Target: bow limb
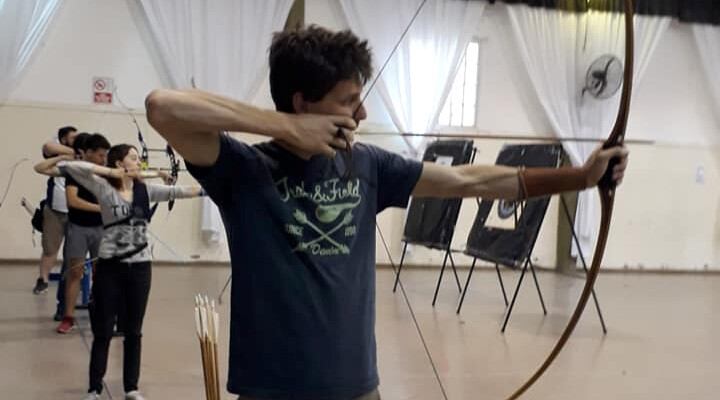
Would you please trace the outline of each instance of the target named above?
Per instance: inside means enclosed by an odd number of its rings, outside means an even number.
[[[165,150],[169,160],[171,169],[171,185],[174,186],[177,182],[179,171],[179,161],[177,161],[175,153],[172,147],[168,144],[166,144],[166,148]],[[174,190],[168,203],[168,211],[172,211],[175,201]]]
[[[12,165],[9,169],[10,172],[7,184],[3,194],[0,200],[0,209],[4,203],[9,193],[14,179],[15,173],[18,167],[24,162],[29,161],[28,158],[23,157]]]
[[[125,111],[132,122],[136,128],[137,132],[137,139],[140,146],[140,161],[142,170],[147,170],[149,167],[149,151],[140,127],[134,114],[133,113],[131,108],[124,103],[117,90],[117,86],[113,90],[115,97],[118,101],[121,106]]]
[[[137,131],[137,139],[140,146],[140,158],[141,170],[144,171],[150,169],[149,154],[150,150],[148,147],[139,124],[132,111],[121,99],[116,89],[115,89],[114,93],[120,104],[125,110],[128,115],[131,119]],[[177,180],[179,171],[179,162],[176,158],[175,152],[169,144],[166,144],[165,152],[169,160],[173,186]],[[174,199],[169,200],[169,210],[172,210]],[[193,79],[193,88],[194,86],[194,77]]]
[[[610,162],[606,173],[597,185],[601,202],[601,222],[591,267],[587,275],[586,282],[577,305],[565,329],[551,352],[542,364],[530,378],[507,399],[509,400],[518,399],[542,376],[559,354],[568,340],[577,325],[591,294],[595,282],[598,276],[607,242],[610,224],[613,210],[615,194],[615,184],[612,179],[612,170],[617,161]],[[628,120],[633,78],[634,51],[633,0],[624,0],[625,28],[625,59],[623,89],[618,113],[615,124],[608,138],[603,145],[603,148],[609,148],[623,144]]]
[[[139,126],[134,116],[131,115],[134,123],[137,129],[137,138],[139,143],[141,147],[141,153],[140,155],[141,169],[146,171],[149,167],[149,152],[145,141]]]

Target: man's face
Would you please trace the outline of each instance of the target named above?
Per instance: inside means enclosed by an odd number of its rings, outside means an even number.
[[[89,149],[84,152],[83,159],[86,161],[91,162],[95,164],[103,166],[106,165],[107,159],[108,149],[100,148],[93,150]]]
[[[356,80],[352,79],[339,81],[321,100],[314,102],[307,102],[303,101],[299,108],[295,107],[297,112],[331,115],[340,115],[353,117],[358,122],[367,118],[367,114],[365,109],[361,102],[362,85]]]

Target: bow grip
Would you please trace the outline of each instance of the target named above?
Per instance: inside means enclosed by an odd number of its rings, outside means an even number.
[[[614,167],[620,163],[620,157],[614,157],[609,160],[607,169],[604,174],[598,183],[598,187],[606,188],[612,190],[614,190],[617,186],[616,182],[612,178]],[[617,143],[611,144],[606,143],[602,148],[607,149],[614,147],[621,146]]]

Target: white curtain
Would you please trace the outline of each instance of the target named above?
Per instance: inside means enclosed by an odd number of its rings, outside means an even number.
[[[379,79],[377,89],[397,129],[401,132],[426,133],[431,131],[449,91],[458,66],[466,46],[475,30],[485,6],[484,2],[428,0]],[[388,57],[421,3],[421,0],[339,0],[342,10],[350,28],[361,37],[367,38],[373,50],[376,74]]]
[[[536,92],[556,135],[561,138],[583,138],[606,139],[614,123],[620,98],[620,92],[606,100],[598,100],[587,94],[582,95],[587,70],[594,59],[605,54],[614,54],[623,61],[625,35],[624,14],[593,11],[585,13],[576,13],[522,5],[507,6],[513,31],[521,56]],[[635,16],[635,45],[634,94],[662,35],[670,24],[670,17],[657,17]],[[588,255],[595,243],[597,229],[599,222],[599,202],[595,191],[588,190],[580,194],[575,227],[579,236],[583,252]],[[575,166],[583,163],[597,144],[565,142],[564,146]]]
[[[142,12],[137,23],[142,24],[150,33],[170,84],[175,88],[189,88],[193,80],[197,87],[248,102],[253,99],[268,72],[267,51],[272,39],[272,32],[282,30],[293,1],[285,0],[136,0]],[[224,230],[218,210],[209,198],[204,198],[201,219],[201,229],[207,242],[216,243],[221,239]]]
[[[701,62],[705,71],[710,90],[715,100],[716,114],[720,120],[720,26],[708,25],[694,25],[693,28],[695,38],[700,54]]]
[[[14,88],[32,56],[46,33],[49,26],[61,4],[62,0],[0,0],[0,103],[4,102]]]

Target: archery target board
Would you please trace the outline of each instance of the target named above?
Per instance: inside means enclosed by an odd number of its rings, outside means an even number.
[[[480,205],[475,220],[468,236],[465,254],[485,260],[513,267],[521,267],[525,259],[530,255],[544,218],[550,199],[548,195],[527,200],[521,208],[519,202],[496,200],[483,200]],[[496,164],[516,167],[523,166],[530,168],[537,167],[545,167],[556,168],[560,165],[562,149],[559,145],[541,144],[529,144],[527,145],[508,145],[503,147],[496,160]]]
[[[449,244],[453,235],[461,204],[461,199],[454,198],[450,199],[434,198],[424,197],[426,198],[411,198],[403,235],[403,241],[432,248],[445,249]],[[473,152],[473,142],[469,140],[444,140],[432,142],[424,152],[423,161],[448,166],[467,164],[471,161]]]

